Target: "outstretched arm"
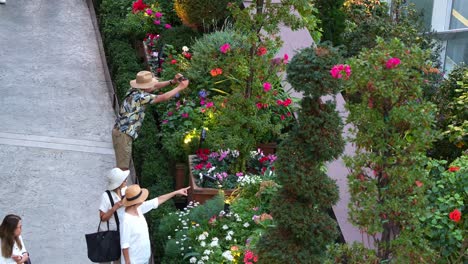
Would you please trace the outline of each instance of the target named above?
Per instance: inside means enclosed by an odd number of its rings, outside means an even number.
[[[161,95],[158,95],[153,101],[153,103],[158,103],[162,102],[167,101],[181,91],[188,87],[189,81],[187,80],[183,80],[185,81],[181,81],[178,86],[171,90]]]
[[[165,202],[170,199],[176,195],[180,195],[187,196],[187,192],[189,188],[190,190],[190,186],[188,187],[177,190],[173,192],[162,195],[157,198],[158,199],[158,203],[161,204]]]

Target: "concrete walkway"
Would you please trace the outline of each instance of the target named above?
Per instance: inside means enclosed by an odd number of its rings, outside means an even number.
[[[62,264],[66,263],[77,264],[88,263],[84,234],[96,231],[98,220],[98,208],[100,196],[105,188],[105,174],[114,164],[110,132],[114,117],[95,34],[86,2],[82,0],[7,0],[7,5],[0,5],[0,222],[7,213],[14,213],[23,217],[23,237],[33,263]]]

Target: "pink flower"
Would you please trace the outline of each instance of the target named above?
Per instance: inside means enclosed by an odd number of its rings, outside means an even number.
[[[348,79],[351,74],[351,69],[349,65],[346,65],[340,64],[332,67],[332,68],[330,71],[331,76],[336,79],[340,79],[344,77],[343,76],[342,73],[344,72],[346,76],[345,80],[346,79]]]
[[[285,53],[283,57],[283,63],[286,63],[284,64],[288,63],[289,56],[287,56],[289,55]]]
[[[165,27],[166,29],[170,29],[172,26],[169,24],[165,24]]]
[[[259,109],[262,109],[263,105],[261,102],[257,102],[259,103],[256,103],[256,107]]]
[[[264,84],[263,82],[263,88],[265,92],[266,92],[270,91],[272,86],[269,82],[265,82]]]
[[[399,58],[393,57],[388,60],[387,60],[386,64],[386,68],[388,69],[392,69],[398,66],[401,62]]]
[[[184,118],[188,118],[189,116],[189,114],[187,113],[183,113],[180,115]]]
[[[164,124],[166,124],[170,121],[166,120],[163,120],[162,123]]]
[[[285,118],[284,114],[283,116],[282,114],[280,117],[281,120],[284,120]]]
[[[161,21],[159,20],[154,20],[154,24],[156,25],[160,25],[161,23]]]
[[[172,113],[171,111],[167,113],[168,116],[172,116],[173,115],[173,111]]]
[[[258,48],[257,53],[258,56],[262,56],[266,54],[267,53],[267,49],[264,47],[262,46]]]
[[[172,61],[171,59],[171,64],[176,64],[177,62],[177,60],[173,59]]]
[[[214,103],[213,102],[210,102],[206,103],[205,107],[206,105],[206,108],[210,108],[214,106]]]
[[[161,12],[157,12],[154,14],[156,18],[161,18],[163,14]]]
[[[220,52],[224,54],[225,54],[229,51],[231,47],[229,43],[227,43],[223,44],[220,48]]]
[[[154,12],[150,9],[147,9],[146,12],[149,16],[150,15]]]

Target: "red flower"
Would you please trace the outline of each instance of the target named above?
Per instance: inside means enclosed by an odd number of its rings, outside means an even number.
[[[287,107],[288,106],[292,103],[292,100],[289,98],[287,98],[287,99],[283,101],[283,106]]]
[[[188,52],[184,52],[183,54],[185,58],[190,59],[192,58],[192,54]]]
[[[450,214],[449,212],[449,217],[451,220],[455,222],[459,222],[461,219],[461,213],[458,209],[454,209]]]
[[[177,62],[177,60],[173,59],[172,61],[171,59],[171,64],[176,64]]]
[[[269,160],[268,157],[263,157],[259,159],[259,162],[262,163]]]
[[[280,117],[281,120],[284,120],[285,118],[284,114],[283,116],[282,114]]]
[[[132,12],[134,13],[138,13],[139,11],[143,11],[147,8],[149,7],[144,3],[143,4],[143,0],[139,0],[135,1],[132,5]]]
[[[266,54],[267,53],[267,49],[266,48],[262,46],[263,47],[259,47],[257,51],[257,55],[260,56],[262,56]]]
[[[450,172],[455,172],[460,170],[460,167],[456,166],[453,166],[449,167],[449,169]]]
[[[262,109],[263,105],[261,102],[257,102],[259,103],[256,103],[256,107],[259,109]]]
[[[194,166],[195,171],[196,170],[200,170],[203,169],[204,165],[203,163],[200,163]]]

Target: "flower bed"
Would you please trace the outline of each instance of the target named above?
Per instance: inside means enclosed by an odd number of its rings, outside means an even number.
[[[218,194],[220,189],[224,190],[225,195],[230,196],[234,189],[240,186],[259,180],[263,177],[271,175],[274,170],[274,163],[276,156],[272,154],[265,155],[260,149],[256,151],[251,152],[251,158],[248,163],[248,172],[237,172],[233,173],[231,169],[238,157],[238,151],[222,150],[215,152],[211,152],[207,149],[200,149],[196,155],[189,155],[190,174],[189,183],[191,187],[189,195],[189,200],[204,203]],[[261,174],[255,175],[252,174]]]

